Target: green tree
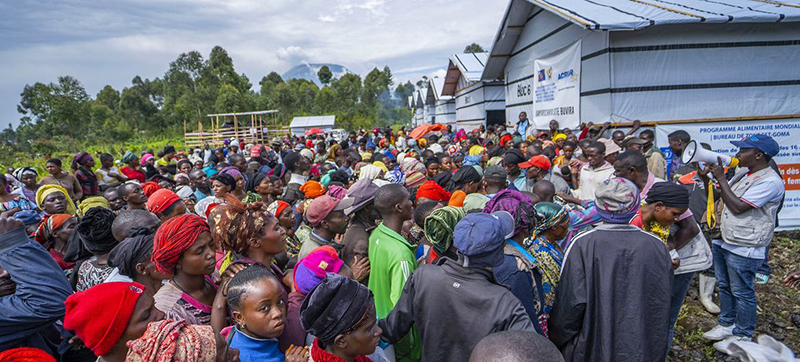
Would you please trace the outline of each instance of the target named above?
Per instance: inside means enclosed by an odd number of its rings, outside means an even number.
[[[246,102],[243,96],[236,87],[230,84],[223,84],[219,89],[214,108],[215,112],[220,113],[242,112],[246,110]]]
[[[476,43],[473,43],[467,46],[466,46],[463,52],[464,53],[481,53],[486,52],[482,46]]]
[[[331,81],[333,77],[333,74],[330,69],[327,65],[323,65],[319,70],[317,73],[319,79],[322,84],[327,86]]]
[[[324,87],[317,92],[314,102],[318,109],[321,113],[326,114],[330,113],[334,111],[336,107],[336,95],[334,91],[329,87]]]
[[[21,125],[39,136],[63,134],[72,137],[81,136],[91,130],[83,123],[89,118],[89,95],[77,79],[69,76],[58,77],[58,83],[26,85],[23,90],[18,108],[18,112],[22,114]]]

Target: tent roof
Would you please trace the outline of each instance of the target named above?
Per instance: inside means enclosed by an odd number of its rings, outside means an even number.
[[[417,90],[415,95],[416,99],[416,107],[419,108],[425,105],[425,99],[427,96],[428,89],[427,87],[423,87],[418,89]]]
[[[329,126],[333,126],[335,122],[335,118],[334,114],[329,116],[318,116],[298,117],[294,117],[290,124],[290,128],[311,127]]]
[[[463,75],[466,80],[470,82],[480,81],[489,53],[483,53],[452,54],[450,58],[444,84],[440,92],[441,95],[454,95],[456,90],[459,78]]]
[[[429,85],[427,89],[427,95],[425,96],[425,100],[426,104],[432,104],[441,99],[446,99],[453,98],[450,96],[442,96],[442,90],[445,83],[445,79],[441,77],[436,77],[430,76],[428,81]]]
[[[771,0],[728,0],[722,1],[700,0],[545,0],[510,0],[503,19],[497,32],[482,77],[486,80],[499,78],[534,7],[539,7],[582,27],[591,30],[607,30],[611,31],[636,30],[659,25],[693,23],[757,23],[796,22],[800,21],[800,5],[797,1]]]

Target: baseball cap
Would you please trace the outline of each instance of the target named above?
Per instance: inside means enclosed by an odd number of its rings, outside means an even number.
[[[522,163],[518,165],[520,168],[524,168],[537,167],[541,169],[546,171],[550,169],[551,165],[551,161],[545,156],[541,155],[536,155],[532,157],[527,161]]]
[[[636,136],[632,135],[626,137],[623,141],[623,145],[634,144],[638,144],[643,145],[647,143],[648,142]]]
[[[496,166],[491,166],[487,167],[484,171],[484,177],[487,178],[491,178],[495,177],[498,178],[503,178],[503,179],[507,178],[507,173],[502,167],[498,166],[494,165]]]
[[[306,211],[306,217],[312,227],[318,226],[331,212],[338,211],[342,211],[352,205],[354,200],[352,198],[346,197],[345,199],[339,200],[328,195],[323,195],[314,199],[308,207]]]
[[[354,183],[347,192],[347,198],[352,199],[352,205],[344,209],[345,215],[350,215],[364,207],[373,200],[379,188],[379,186],[369,179],[363,179]]]
[[[454,246],[465,259],[464,266],[493,266],[498,265],[502,262],[503,254],[502,250],[506,239],[512,237],[515,229],[514,217],[506,211],[497,211],[491,214],[485,213],[477,213],[467,214],[462,220],[458,222],[454,230]]]
[[[774,157],[780,152],[780,148],[777,142],[771,137],[765,134],[754,134],[737,141],[731,141],[731,144],[740,148],[752,148],[757,149],[770,157]]]

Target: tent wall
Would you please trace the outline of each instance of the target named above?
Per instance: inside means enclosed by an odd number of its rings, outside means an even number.
[[[449,124],[454,124],[456,121],[456,100],[450,96],[448,99],[441,99],[436,102],[434,115],[436,123]]]
[[[424,116],[423,123],[428,124],[432,123],[434,119],[435,115],[435,105],[433,104],[428,104],[424,105]]]
[[[633,32],[610,32],[611,49],[605,54],[611,54],[612,86],[597,93],[613,96],[613,121],[637,120],[654,121],[795,114],[800,113],[800,66],[796,65],[800,57],[800,26],[795,23],[735,23],[731,24],[688,24],[659,26]]]
[[[526,111],[530,119],[533,112],[533,102],[534,60],[548,55],[579,40],[582,40],[581,85],[581,119],[585,122],[592,121],[596,122],[607,120],[611,112],[611,93],[593,94],[598,90],[610,88],[609,61],[609,54],[600,52],[607,48],[609,43],[608,32],[590,31],[569,22],[554,14],[539,7],[533,7],[531,12],[504,70],[505,88],[506,119],[508,123],[515,123],[521,111]],[[549,128],[548,124],[536,126],[541,129]],[[601,54],[592,55],[597,52]]]
[[[475,82],[468,88],[459,89],[456,94],[456,102],[455,107],[457,115],[457,119],[459,123],[475,123],[480,125],[485,123],[487,110],[503,110],[505,105],[505,88],[503,82]]]

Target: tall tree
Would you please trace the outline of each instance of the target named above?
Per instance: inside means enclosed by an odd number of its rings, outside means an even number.
[[[323,65],[319,70],[317,74],[320,81],[323,85],[327,86],[331,81],[333,77],[333,74],[330,69],[327,65]]]
[[[482,46],[476,43],[473,43],[467,46],[466,46],[463,52],[464,53],[479,53],[486,52]]]

